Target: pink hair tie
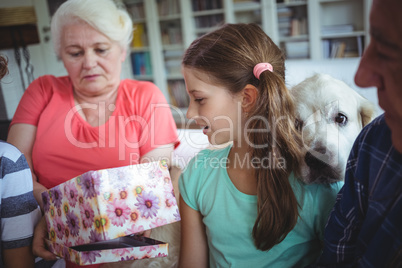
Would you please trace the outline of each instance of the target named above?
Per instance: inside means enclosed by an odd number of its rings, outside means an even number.
[[[253,70],[253,73],[256,78],[259,79],[261,73],[267,70],[273,72],[273,68],[271,64],[269,63],[260,63],[256,64]]]

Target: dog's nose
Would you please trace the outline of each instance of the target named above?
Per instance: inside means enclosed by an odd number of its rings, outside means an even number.
[[[323,169],[329,166],[328,165],[328,164],[322,160],[321,160],[313,155],[309,152],[307,152],[305,156],[305,161],[308,166],[313,169]]]

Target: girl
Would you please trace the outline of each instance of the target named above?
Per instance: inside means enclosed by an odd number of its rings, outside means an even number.
[[[301,155],[302,141],[294,126],[295,119],[293,103],[284,82],[285,70],[283,53],[256,24],[228,24],[195,40],[186,51],[182,64],[182,70],[190,100],[187,117],[195,120],[211,143],[217,145],[232,142],[229,146],[214,150],[204,149],[191,162],[180,178],[180,203],[182,222],[182,235],[180,263],[181,267],[302,267],[313,262],[320,254],[322,234],[327,217],[334,203],[340,184],[324,185],[305,185],[297,176]]]

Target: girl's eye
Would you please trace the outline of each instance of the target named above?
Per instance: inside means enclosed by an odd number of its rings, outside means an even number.
[[[195,98],[196,103],[197,102],[200,102],[205,99],[203,98]]]

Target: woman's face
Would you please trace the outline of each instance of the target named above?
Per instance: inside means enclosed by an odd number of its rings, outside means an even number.
[[[111,40],[106,36],[85,23],[76,23],[64,26],[61,38],[61,58],[77,93],[90,97],[105,94],[117,88],[120,82],[120,75],[123,62],[125,58],[126,51],[122,49],[118,43]]]

